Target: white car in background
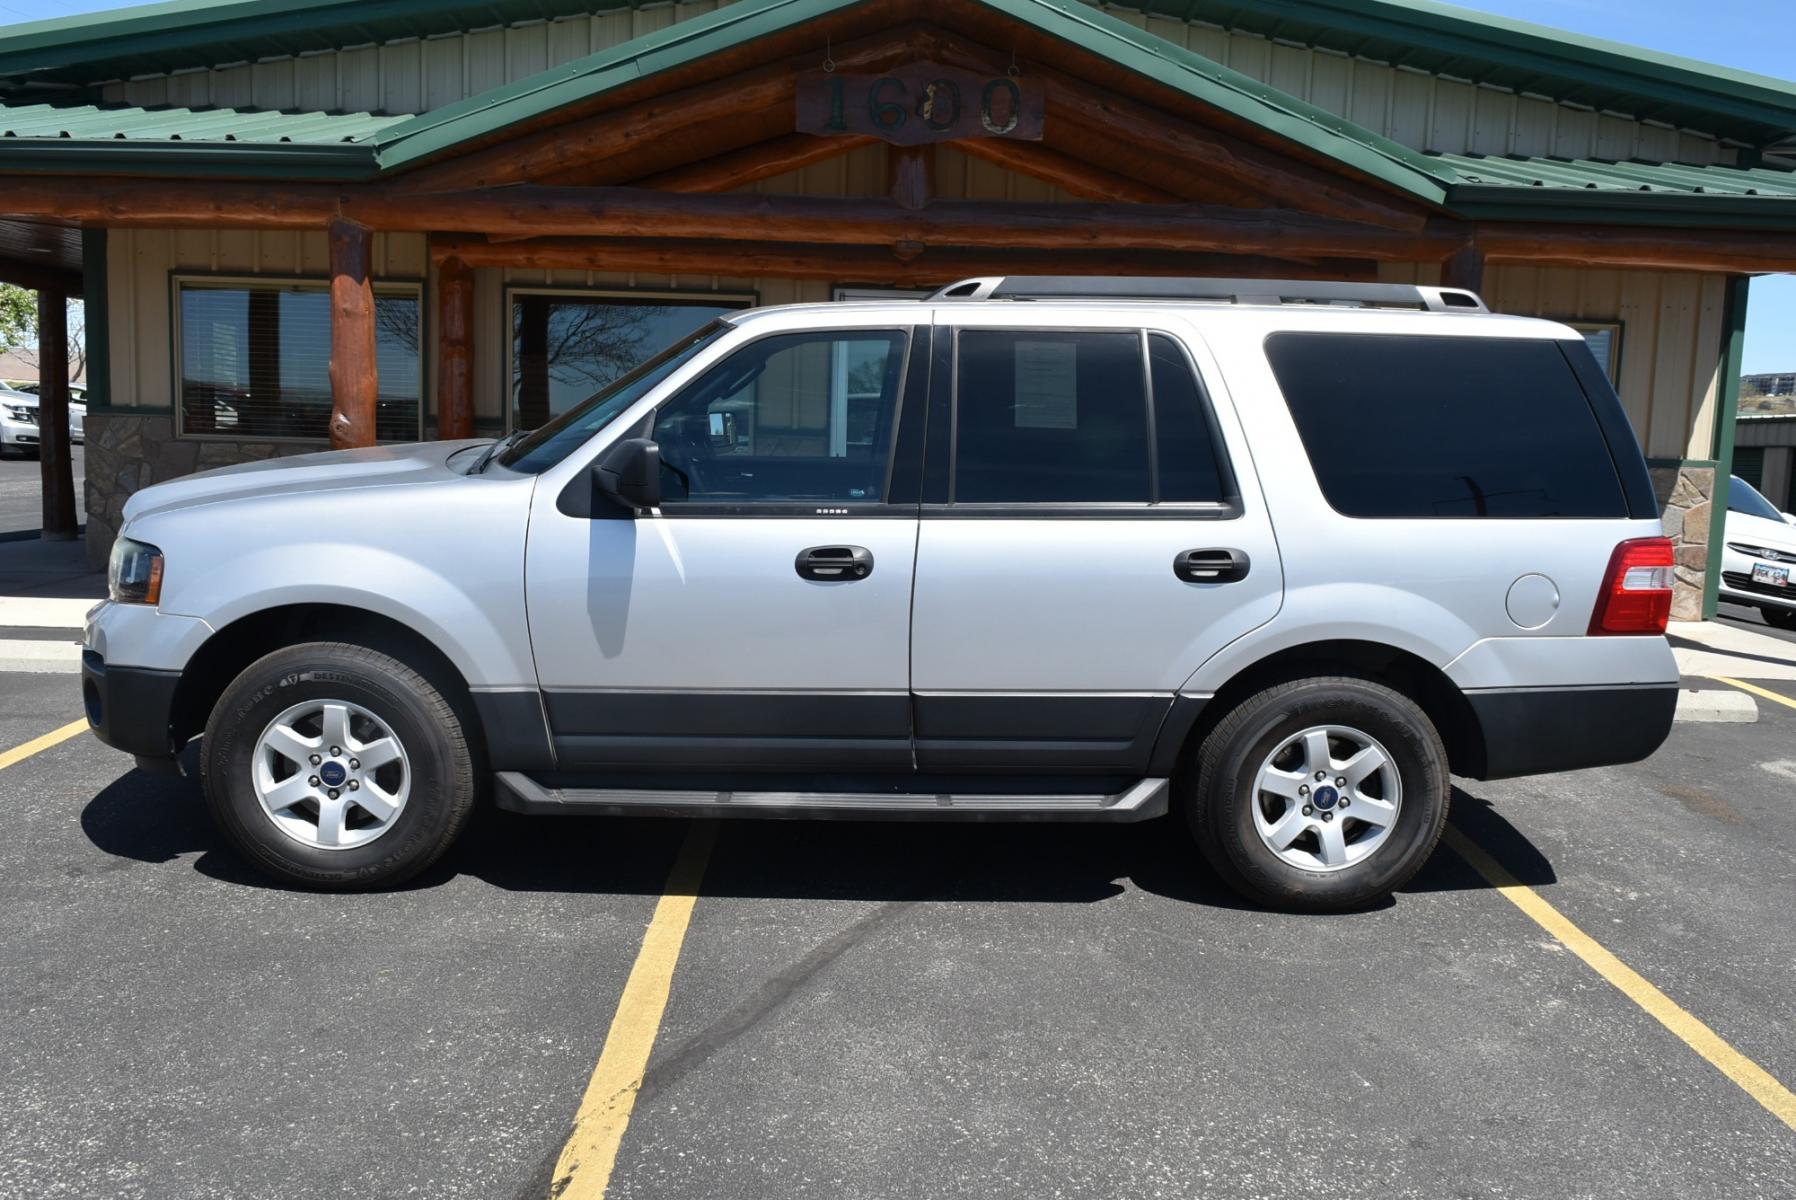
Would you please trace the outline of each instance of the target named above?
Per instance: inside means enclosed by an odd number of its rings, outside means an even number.
[[[1731,477],[1720,595],[1728,601],[1759,608],[1767,623],[1779,629],[1796,630],[1796,517],[1778,511],[1764,496],[1738,476]]]
[[[35,393],[36,384],[26,384],[25,389],[0,386],[0,457],[35,456],[39,451],[40,435],[38,417],[39,398]],[[78,445],[84,442],[85,403],[72,394],[69,403],[69,421],[71,442]]]

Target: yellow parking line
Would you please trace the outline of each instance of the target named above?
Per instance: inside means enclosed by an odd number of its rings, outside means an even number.
[[[716,833],[714,822],[704,821],[691,825],[666,883],[621,996],[596,1067],[580,1103],[571,1135],[558,1158],[548,1194],[555,1200],[600,1200],[605,1194],[667,1002],[674,973]]]
[[[82,733],[89,728],[87,720],[83,718],[6,751],[0,753],[0,769],[4,769]]]
[[[1559,942],[1792,1129],[1796,1131],[1796,1096],[1785,1086],[1615,956],[1532,889],[1521,883],[1492,857],[1454,826],[1448,825],[1442,839],[1499,892]]]
[[[1754,684],[1727,677],[1711,676],[1717,681],[1743,690],[1792,708],[1796,710],[1796,700],[1789,697]]]

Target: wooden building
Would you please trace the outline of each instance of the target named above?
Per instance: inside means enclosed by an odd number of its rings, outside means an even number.
[[[0,278],[84,293],[88,303],[87,501],[91,555],[102,558],[132,490],[199,468],[325,446],[492,433],[537,423],[685,328],[727,307],[927,287],[978,273],[1147,273],[1443,281],[1479,288],[1494,308],[1576,322],[1612,373],[1658,478],[1682,564],[1681,616],[1715,594],[1707,547],[1729,461],[1748,276],[1796,268],[1796,85],[1410,0],[1158,0],[1140,7],[1061,0],[764,0],[648,5],[615,0],[180,0],[166,4],[0,30]]]

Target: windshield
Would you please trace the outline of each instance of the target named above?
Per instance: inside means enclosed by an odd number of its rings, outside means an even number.
[[[553,467],[729,328],[723,321],[714,321],[684,338],[551,421],[519,438],[496,457],[500,464],[519,473],[536,474]]]
[[[1749,484],[1738,476],[1730,476],[1730,484],[1728,506],[1730,511],[1781,522],[1783,518],[1776,508]]]

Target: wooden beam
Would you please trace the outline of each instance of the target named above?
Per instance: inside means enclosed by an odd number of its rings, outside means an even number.
[[[1068,53],[1064,44],[1043,42],[1044,55],[1025,64],[1023,74],[1043,87],[1050,125],[1079,124],[1092,136],[1124,142],[1183,166],[1198,167],[1242,187],[1264,204],[1317,212],[1397,229],[1418,229],[1428,217],[1422,202],[1405,200],[1327,168],[1296,159],[1289,150],[1275,150],[1131,98],[1112,86],[1096,85],[1085,68],[1076,77],[1046,63],[1050,56],[1064,68]],[[961,33],[932,26],[921,35],[932,58],[971,69],[1002,73],[1010,59]],[[1107,65],[1093,61],[1083,65],[1093,70]],[[1096,58],[1073,50],[1074,58]]]
[[[888,195],[898,207],[906,211],[916,211],[925,208],[934,197],[935,185],[936,152],[933,144],[903,147],[893,146],[887,148],[886,162]]]
[[[856,135],[836,137],[824,137],[808,134],[788,134],[633,181],[632,186],[655,190],[683,193],[711,193],[728,191],[829,159],[876,142],[873,137]]]
[[[372,234],[368,227],[343,217],[329,222],[328,242],[331,277],[331,348],[329,370],[333,401],[328,433],[333,450],[375,445],[378,390],[375,314],[371,280]]]
[[[490,147],[406,173],[399,182],[409,189],[434,191],[497,186],[560,176],[606,161],[651,151],[659,142],[700,125],[743,120],[745,114],[776,108],[790,109],[794,99],[798,64],[782,61],[755,70],[693,86],[502,141]],[[839,69],[853,70],[895,63],[909,51],[903,35],[889,33],[832,49]]]
[[[0,197],[0,217],[47,217],[112,227],[316,229],[340,214],[371,228],[396,231],[494,234],[498,236],[668,237],[890,245],[899,242],[1023,249],[1134,249],[1440,262],[1475,238],[1489,262],[1750,273],[1796,272],[1796,232],[1677,229],[1542,223],[1472,223],[1437,216],[1421,230],[1406,232],[1302,212],[1195,205],[1143,205],[1087,203],[937,202],[915,213],[880,200],[740,194],[684,195],[625,188],[546,188],[529,185],[464,193],[405,194],[382,188],[295,184],[281,186],[21,175],[9,179]]]
[[[667,274],[716,274],[724,267],[731,276],[766,276],[902,286],[942,284],[976,275],[1009,274],[1131,275],[1376,280],[1376,264],[1361,260],[1331,259],[1306,262],[1260,256],[1161,252],[1051,252],[950,247],[925,250],[908,259],[880,247],[658,239],[550,238],[494,244],[477,237],[444,236],[432,240],[432,255],[440,260],[452,256],[477,267],[627,271]]]
[[[42,504],[40,536],[46,540],[69,541],[77,536],[69,426],[69,343],[67,327],[68,294],[59,290],[39,290],[37,296],[40,387],[38,421]]]
[[[473,270],[460,258],[450,256],[439,261],[437,274],[439,338],[437,426],[438,437],[447,440],[473,437],[474,432],[473,365],[474,280]]]
[[[1003,139],[970,139],[956,144],[956,148],[968,155],[1057,186],[1082,199],[1129,203],[1161,204],[1177,202],[1178,197],[1157,187],[1109,171],[1041,144]]]
[[[1475,244],[1467,244],[1456,251],[1444,261],[1441,278],[1442,286],[1479,292],[1483,290],[1485,259],[1483,251]]]

